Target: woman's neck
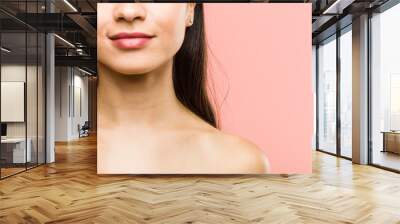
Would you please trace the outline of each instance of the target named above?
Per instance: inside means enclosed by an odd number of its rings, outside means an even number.
[[[173,85],[172,72],[172,60],[155,70],[145,74],[127,75],[116,73],[100,63],[99,66],[98,100],[98,112],[101,123],[106,126],[111,127],[125,124],[130,125],[134,124],[138,125],[153,126],[158,124],[163,125],[187,113],[187,109],[180,103],[175,94]]]

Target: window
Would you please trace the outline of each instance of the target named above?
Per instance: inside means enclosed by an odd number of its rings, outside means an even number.
[[[332,153],[336,153],[336,74],[336,36],[333,36],[318,46],[318,117],[318,149],[324,151]]]
[[[379,14],[374,14],[371,20],[371,99],[371,131],[372,149],[370,155],[371,162],[376,165],[386,167],[391,169],[400,170],[400,75],[400,65],[399,61],[400,55],[400,33],[398,28],[398,24],[400,20],[400,6],[399,4]]]
[[[351,26],[349,26],[343,30],[342,30],[340,38],[340,123],[340,154],[345,157],[352,158],[352,33]]]

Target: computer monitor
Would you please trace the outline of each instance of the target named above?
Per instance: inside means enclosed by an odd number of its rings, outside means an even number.
[[[1,136],[7,136],[7,124],[5,123],[1,123]]]

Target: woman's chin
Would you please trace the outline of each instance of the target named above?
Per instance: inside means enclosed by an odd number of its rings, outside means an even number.
[[[124,75],[142,75],[150,72],[154,69],[150,68],[141,66],[135,66],[129,65],[131,66],[117,66],[111,67],[111,70],[113,70],[118,73]]]
[[[128,70],[117,71],[119,74],[129,76],[140,76],[145,74],[147,73],[149,73],[144,70],[132,70],[126,69]]]

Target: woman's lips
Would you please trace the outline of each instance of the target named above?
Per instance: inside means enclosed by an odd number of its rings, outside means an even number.
[[[148,34],[137,32],[133,32],[135,33],[119,33],[110,37],[110,38],[115,46],[121,49],[136,49],[144,47],[154,36]]]

